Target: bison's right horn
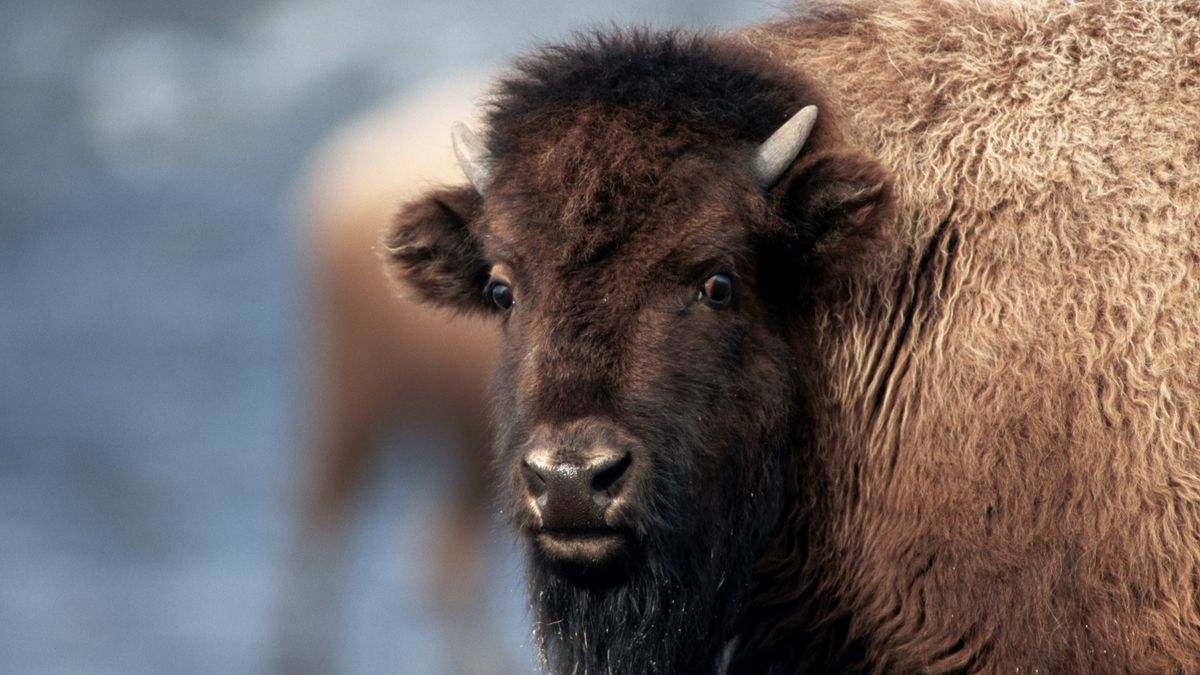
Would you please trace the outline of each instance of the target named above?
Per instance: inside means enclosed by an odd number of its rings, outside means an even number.
[[[752,166],[757,183],[764,189],[769,189],[779,180],[801,151],[816,120],[818,110],[816,106],[810,105],[800,110],[771,135],[757,150],[752,162]]]
[[[480,139],[471,129],[461,122],[455,122],[452,127],[452,137],[454,153],[461,168],[470,182],[481,195],[486,195],[491,183],[491,159],[490,154]]]

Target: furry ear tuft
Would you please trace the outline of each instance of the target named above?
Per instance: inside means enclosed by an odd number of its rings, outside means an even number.
[[[810,281],[831,281],[855,274],[867,259],[882,248],[892,212],[891,178],[876,160],[854,152],[821,152],[798,162],[771,191],[776,201],[777,212],[790,226],[790,249],[801,254],[805,267],[813,277]]]
[[[487,281],[489,270],[470,227],[471,222],[478,216],[481,204],[480,196],[470,187],[436,189],[404,205],[394,219],[383,240],[385,265],[391,277],[403,287],[412,290],[420,300],[460,311],[486,311],[490,306],[484,299],[483,288]]]

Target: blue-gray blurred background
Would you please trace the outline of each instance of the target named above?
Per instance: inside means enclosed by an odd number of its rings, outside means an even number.
[[[428,2],[413,0],[6,0],[0,4],[0,674],[268,673],[276,644],[283,568],[296,523],[305,467],[308,276],[287,199],[307,156],[342,120],[443,73],[498,65],[540,41],[562,39],[572,30],[606,23],[730,27],[768,17],[777,9],[766,2],[669,0],[560,3],[549,0]],[[414,468],[383,459],[373,464],[349,534],[345,598],[333,623],[341,636],[333,670],[348,673],[437,673],[455,670],[446,653],[471,647],[429,615],[434,599],[422,583],[425,558],[415,544],[438,507],[438,484],[454,466],[419,448],[404,456],[427,458]],[[494,629],[495,662],[533,670],[518,559],[501,529],[492,540],[489,595],[479,598],[480,621]],[[417,436],[404,442],[437,444],[437,439]]]

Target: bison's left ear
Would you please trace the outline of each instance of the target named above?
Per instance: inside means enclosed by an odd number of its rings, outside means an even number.
[[[851,150],[815,150],[810,154],[802,155],[769,191],[776,213],[787,223],[786,244],[783,248],[801,257],[804,268],[811,273],[828,280],[857,272],[866,258],[880,250],[892,212],[892,198],[888,173],[877,161]]]
[[[488,279],[489,270],[469,225],[478,217],[482,200],[475,189],[463,187],[434,190],[403,206],[394,219],[384,239],[384,255],[389,274],[403,286],[415,292],[419,299],[437,305],[468,312],[487,310],[490,306],[485,300],[482,290]]]

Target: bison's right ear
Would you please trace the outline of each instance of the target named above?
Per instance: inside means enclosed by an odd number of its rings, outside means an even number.
[[[394,219],[384,241],[384,255],[389,274],[406,289],[411,289],[420,300],[462,311],[484,311],[492,306],[485,301],[483,289],[488,279],[489,269],[469,225],[478,217],[482,201],[477,191],[469,187],[434,190],[404,205]]]

